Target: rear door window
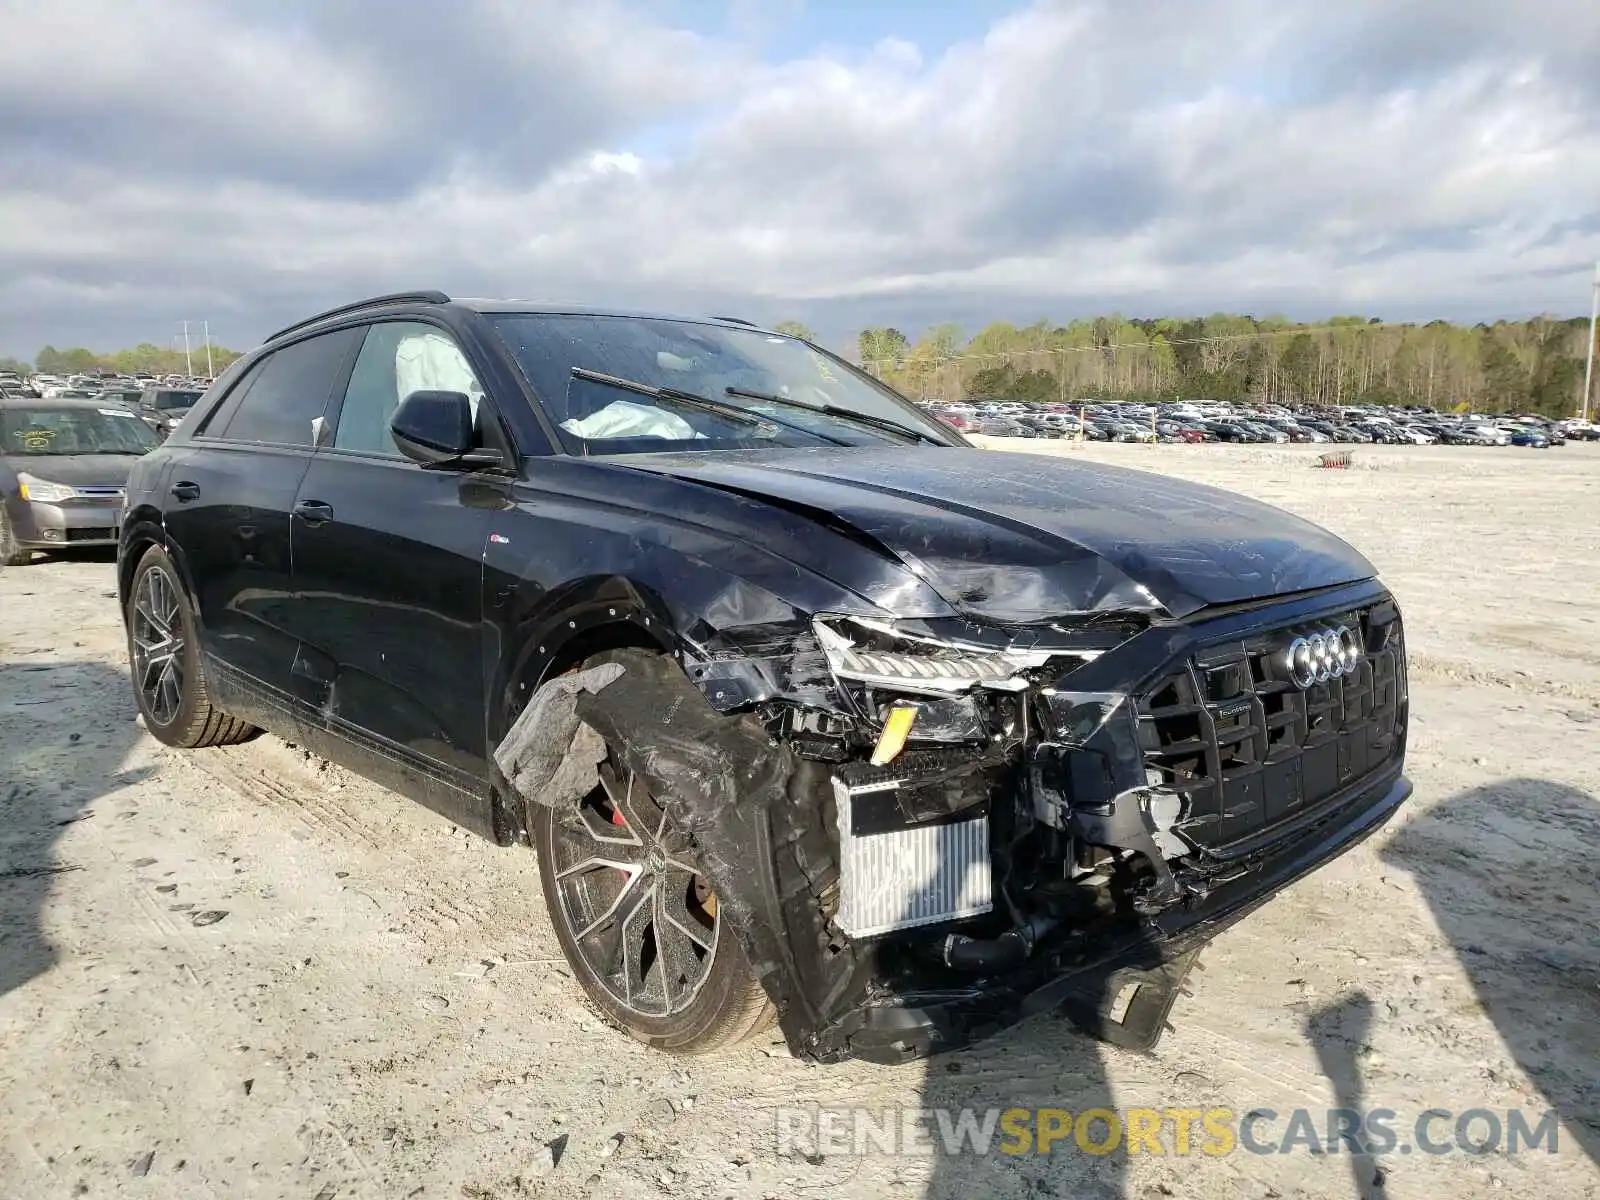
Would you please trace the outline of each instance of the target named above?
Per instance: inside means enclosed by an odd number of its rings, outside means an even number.
[[[233,441],[310,447],[313,443],[313,419],[324,416],[336,385],[341,381],[363,331],[359,328],[338,331],[303,340],[276,351],[263,360],[242,383],[237,397],[230,395],[221,425],[207,431],[213,436]]]

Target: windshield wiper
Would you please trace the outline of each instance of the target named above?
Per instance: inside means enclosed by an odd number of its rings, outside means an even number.
[[[574,366],[570,371],[573,377],[641,394],[666,403],[697,410],[728,418],[738,423],[756,426],[772,422],[794,431],[839,445],[847,444],[840,440],[779,418],[753,413],[743,406],[720,401],[691,392],[669,387],[659,387]],[[809,405],[798,405],[809,409]]]
[[[888,418],[828,404],[815,405],[776,394],[730,386],[725,389],[727,394],[772,403],[806,411],[828,415],[843,420],[861,423],[911,439],[942,446],[947,444],[929,434]]]

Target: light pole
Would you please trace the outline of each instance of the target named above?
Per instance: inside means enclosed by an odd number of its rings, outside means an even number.
[[[1600,263],[1597,263],[1594,283],[1584,388],[1581,412],[1581,418],[1586,424],[1589,418],[1596,347],[1597,322],[1600,322]]]
[[[183,334],[186,364],[186,375],[191,378],[193,377],[192,360],[189,333],[189,323],[186,319],[183,323]]]
[[[207,364],[207,378],[214,378],[215,374],[213,366],[212,351],[212,346],[209,331],[209,321],[203,321],[206,346]]]

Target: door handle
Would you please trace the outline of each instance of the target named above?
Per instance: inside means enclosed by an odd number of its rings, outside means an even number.
[[[333,510],[330,504],[317,501],[300,501],[294,506],[293,514],[309,525],[318,526],[331,521],[333,517]]]
[[[200,488],[198,484],[188,481],[180,481],[172,485],[170,492],[173,497],[181,502],[186,502],[200,498]]]

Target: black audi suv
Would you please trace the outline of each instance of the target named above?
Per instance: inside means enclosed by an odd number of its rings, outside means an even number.
[[[796,1054],[898,1061],[958,1045],[1034,1011],[1061,1011],[1120,1044],[1151,1045],[1200,946],[1228,923],[1381,826],[1403,801],[1407,697],[1401,613],[1365,558],[1326,531],[1255,501],[1155,475],[1057,458],[984,451],[820,346],[730,318],[687,320],[414,293],[365,300],[285,329],[227,371],[129,478],[118,574],[138,705],[156,738],[186,748],[240,741],[265,728],[396,789],[504,846],[533,846],[554,929],[584,991],[618,1026],[656,1047],[689,1052],[731,1043],[777,1020]]]

